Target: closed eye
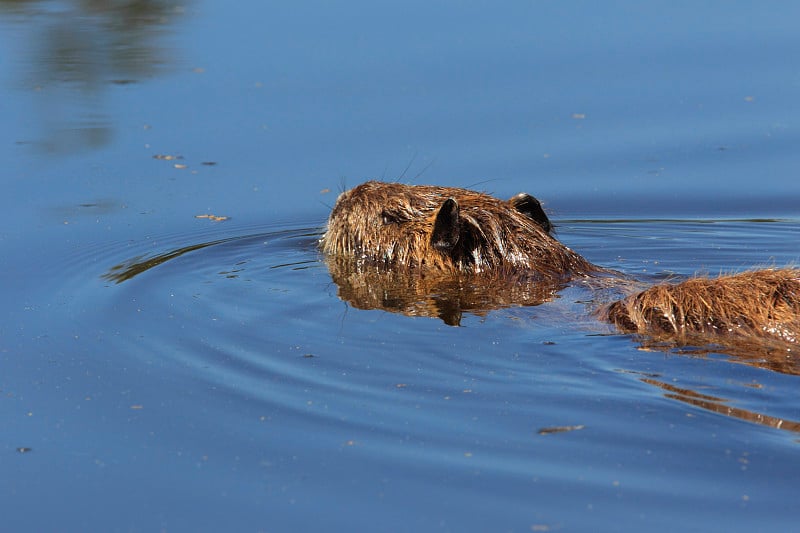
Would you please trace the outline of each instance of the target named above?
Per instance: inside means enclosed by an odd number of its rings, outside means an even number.
[[[383,209],[381,213],[381,220],[384,225],[396,224],[400,224],[408,221],[409,218],[400,213]]]

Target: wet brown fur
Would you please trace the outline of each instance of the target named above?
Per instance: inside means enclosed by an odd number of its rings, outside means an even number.
[[[699,335],[710,335],[735,338],[750,337],[773,337],[796,344],[800,325],[800,271],[792,268],[758,270],[711,278],[698,277],[674,284],[660,284],[609,305],[607,315],[608,319],[623,331],[637,332],[660,336],[666,335],[688,341]]]
[[[506,202],[488,195],[463,189],[432,186],[415,186],[369,181],[341,194],[330,216],[327,231],[322,240],[322,250],[329,254],[350,256],[365,262],[391,267],[422,269],[427,271],[480,273],[523,272],[542,278],[562,279],[598,271],[596,267],[549,235],[539,222],[515,208],[519,201],[519,195]],[[441,234],[436,234],[437,218],[450,199],[456,202],[457,221]]]
[[[430,186],[416,186],[370,181],[341,194],[330,216],[327,231],[321,241],[322,250],[330,257],[357,260],[361,274],[357,283],[347,282],[353,295],[371,291],[362,273],[394,272],[401,275],[407,285],[420,289],[435,288],[446,280],[478,275],[510,285],[542,280],[554,283],[527,304],[545,302],[564,281],[577,277],[609,276],[610,272],[592,264],[550,235],[550,224],[536,199],[528,195],[518,195],[508,201],[465,189]],[[696,278],[673,284],[665,283],[648,288],[602,308],[599,314],[623,331],[645,334],[657,339],[668,338],[683,343],[717,342],[768,339],[795,345],[800,334],[800,270],[792,268],[758,270],[713,278]],[[341,280],[344,271],[337,265],[331,272]],[[412,290],[407,305],[421,292]],[[515,295],[501,291],[501,301]]]

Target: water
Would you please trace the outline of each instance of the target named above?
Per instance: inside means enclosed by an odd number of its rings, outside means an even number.
[[[3,530],[371,530],[390,531],[699,530],[786,530],[796,523],[800,397],[792,364],[780,372],[740,356],[697,350],[654,350],[592,318],[585,303],[600,295],[573,284],[542,305],[463,314],[458,328],[432,318],[356,308],[342,301],[315,244],[338,190],[372,177],[484,189],[506,198],[524,189],[545,201],[561,240],[593,262],[651,282],[668,277],[797,263],[798,202],[796,30],[797,6],[787,2],[763,11],[744,4],[511,4],[505,7],[451,4],[265,6],[154,2],[139,10],[64,2],[4,2],[0,4],[2,114],[8,127],[0,136],[5,223],[0,232],[2,284],[0,363]]]

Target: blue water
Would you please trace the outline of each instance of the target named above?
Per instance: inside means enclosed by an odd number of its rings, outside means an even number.
[[[544,201],[562,241],[592,261],[649,282],[671,277],[799,262],[798,106],[798,6],[788,1],[758,8],[746,3],[509,3],[304,4],[281,7],[259,3],[153,2],[130,9],[64,1],[0,2],[0,111],[7,126],[0,134],[3,225],[0,229],[0,404],[3,531],[219,531],[374,530],[378,531],[789,530],[797,521],[800,431],[797,364],[777,371],[756,360],[700,350],[654,349],[592,318],[586,307],[599,294],[575,284],[550,303],[463,315],[459,328],[431,318],[354,308],[342,300],[315,245],[338,191],[370,178],[473,187],[507,197],[526,190]]]

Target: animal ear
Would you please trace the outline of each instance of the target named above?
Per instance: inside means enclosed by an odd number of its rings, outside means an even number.
[[[431,238],[431,244],[437,249],[441,251],[451,251],[456,245],[459,239],[460,229],[460,225],[459,206],[455,199],[449,197],[442,205],[437,213]]]
[[[548,234],[553,231],[553,227],[542,207],[540,202],[534,197],[526,193],[520,193],[508,200],[512,208],[534,221]]]

